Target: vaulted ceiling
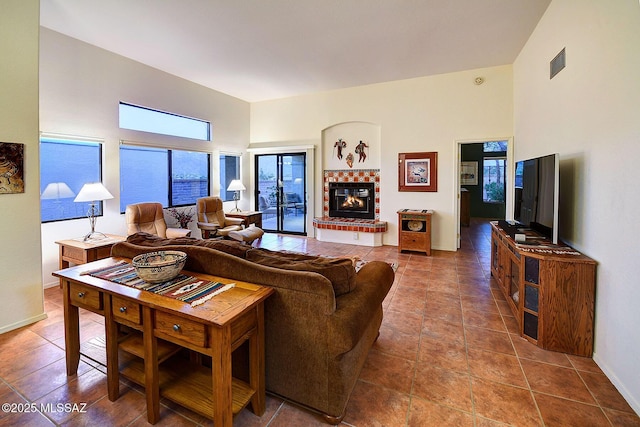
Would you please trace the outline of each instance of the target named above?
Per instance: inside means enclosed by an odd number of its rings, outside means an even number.
[[[50,29],[235,97],[251,102],[376,83],[513,63],[543,14],[551,0],[134,0],[41,0],[41,25]]]

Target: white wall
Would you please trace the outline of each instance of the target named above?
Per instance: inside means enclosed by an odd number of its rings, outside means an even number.
[[[384,244],[397,245],[397,210],[403,208],[434,209],[432,246],[436,249],[456,250],[455,190],[454,185],[457,157],[454,141],[512,136],[512,66],[503,66],[345,89],[251,104],[251,147],[276,141],[307,140],[320,140],[323,129],[338,123],[356,121],[368,122],[380,126],[381,138],[381,220],[389,221],[389,230],[382,239]],[[438,152],[438,193],[398,193],[398,153],[433,151]],[[316,173],[315,185],[316,191],[315,216],[322,216],[321,189],[322,181],[321,168]],[[483,85],[475,85],[473,79],[478,76],[486,77]]]
[[[41,132],[99,138],[104,139],[103,182],[115,198],[104,203],[105,214],[97,220],[97,231],[125,235],[126,231],[124,216],[119,211],[119,141],[158,142],[164,145],[212,152],[213,167],[212,172],[213,185],[212,194],[219,195],[218,156],[220,151],[238,153],[245,152],[249,142],[249,103],[179,78],[44,28],[41,30],[40,75],[40,128]],[[140,132],[124,130],[118,127],[118,105],[120,101],[136,104],[210,121],[212,126],[213,143],[160,136]],[[42,224],[43,283],[55,283],[50,273],[58,269],[58,247],[54,241],[82,236],[89,231],[89,222],[85,219]],[[242,161],[243,170],[248,170],[249,159],[245,154]],[[200,235],[193,221],[190,225],[194,235]],[[243,199],[239,207],[248,208],[248,201]],[[229,202],[228,209],[232,208],[234,202]]]
[[[46,317],[44,313],[41,271],[40,240],[39,186],[38,105],[38,58],[39,0],[3,0],[0,16],[0,84],[2,95],[0,99],[0,142],[24,144],[24,193],[0,194],[0,234],[1,238],[0,261],[0,333],[31,323]]]
[[[515,158],[520,159],[559,151],[561,162],[561,237],[598,262],[594,359],[635,409],[640,413],[640,376],[638,368],[640,357],[640,288],[638,284],[640,265],[637,259],[640,201],[636,178],[640,153],[640,7],[638,0],[594,1],[572,0],[554,0],[514,64],[514,96]],[[549,80],[549,62],[562,48],[566,48],[566,68]]]

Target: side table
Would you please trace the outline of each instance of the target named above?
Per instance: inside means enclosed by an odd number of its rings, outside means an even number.
[[[111,247],[116,243],[126,240],[125,236],[107,234],[106,238],[98,240],[89,240],[85,242],[82,237],[75,239],[71,239],[56,241],[55,243],[59,245],[59,268],[64,269],[69,267],[71,263],[78,264],[82,264],[110,257]]]
[[[397,211],[399,220],[398,231],[399,235],[398,253],[404,250],[415,251],[424,251],[428,257],[431,255],[431,219],[433,212],[432,210],[420,210],[402,209]]]
[[[262,228],[262,211],[236,211],[232,212],[225,213],[226,216],[234,218],[242,218],[244,221],[244,226],[249,228],[249,225],[253,223],[256,227]]]

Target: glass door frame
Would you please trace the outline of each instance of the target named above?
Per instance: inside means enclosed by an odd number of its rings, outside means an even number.
[[[255,163],[254,180],[255,187],[254,202],[257,210],[263,210],[263,229],[268,232],[273,232],[286,234],[307,235],[307,216],[308,212],[307,195],[307,152],[279,152],[255,154]],[[260,158],[275,157],[275,189],[268,195],[261,193],[261,185]],[[292,164],[291,176],[285,175],[285,157],[302,157],[302,170],[296,174]],[[270,227],[266,213],[260,200],[261,196],[268,200],[270,204],[275,202],[275,206],[269,206],[268,209],[274,209],[276,217],[276,228]],[[296,200],[288,200],[287,193],[289,197],[296,196]],[[293,186],[300,191],[286,191],[294,190]],[[296,216],[292,220],[290,216]]]

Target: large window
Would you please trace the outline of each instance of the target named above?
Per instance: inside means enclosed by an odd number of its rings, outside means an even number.
[[[507,141],[491,141],[484,143],[483,148],[484,155],[483,162],[483,201],[486,203],[505,203],[506,159]]]
[[[55,221],[81,218],[85,217],[89,208],[89,203],[74,203],[74,199],[84,184],[101,181],[101,162],[102,144],[97,142],[48,138],[42,138],[40,142],[40,183],[41,205],[41,219],[43,223]],[[97,204],[98,215],[102,215],[102,202]]]
[[[220,189],[221,199],[224,201],[228,201],[233,200],[235,191],[227,191],[227,189],[232,180],[236,179],[240,179],[240,156],[236,155],[220,155]]]
[[[160,202],[164,207],[176,207],[196,204],[196,198],[209,196],[210,192],[210,154],[206,153],[181,150],[156,148],[128,145],[122,145],[120,149],[120,210],[124,213],[128,204],[150,201]]]
[[[188,138],[209,141],[211,136],[210,127],[210,123],[206,121],[183,116],[125,103],[119,103],[119,126],[120,128]]]

